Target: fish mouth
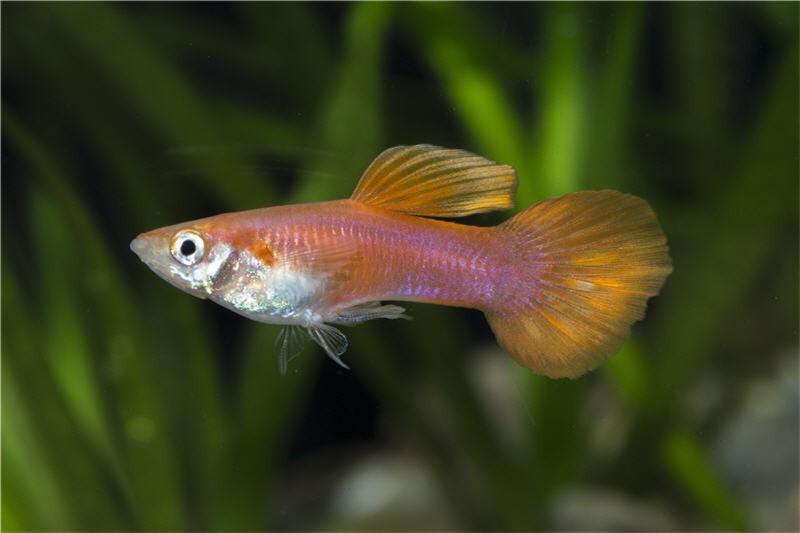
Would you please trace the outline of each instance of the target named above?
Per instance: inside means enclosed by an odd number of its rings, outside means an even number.
[[[151,239],[147,238],[142,234],[131,241],[129,247],[138,257],[146,265],[160,276],[166,278],[161,272],[162,268],[159,268],[159,262],[157,254],[154,253],[154,244]]]
[[[143,255],[146,251],[147,247],[147,241],[141,237],[136,237],[130,244],[130,249],[141,259],[143,259]]]

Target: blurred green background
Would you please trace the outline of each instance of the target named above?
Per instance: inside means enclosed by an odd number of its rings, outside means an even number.
[[[2,530],[412,530],[649,529],[796,530],[798,526],[798,4],[258,4],[2,4]],[[583,188],[616,188],[649,199],[669,236],[675,271],[622,352],[584,379],[551,381],[520,368],[497,348],[479,312],[410,304],[413,321],[371,323],[349,330],[348,373],[311,347],[280,377],[272,347],[277,328],[251,322],[180,292],[154,276],[127,248],[135,234],[179,221],[269,205],[346,197],[371,159],[388,146],[419,143],[463,148],[516,167],[521,181],[516,205]],[[512,215],[501,213],[471,218],[470,223],[495,224]]]

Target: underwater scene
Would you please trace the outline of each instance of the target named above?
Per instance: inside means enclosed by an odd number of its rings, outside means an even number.
[[[798,3],[2,3],[2,218],[1,222],[2,382],[0,528],[5,531],[796,531],[800,526],[798,279],[800,131]],[[528,256],[552,258],[524,269]]]

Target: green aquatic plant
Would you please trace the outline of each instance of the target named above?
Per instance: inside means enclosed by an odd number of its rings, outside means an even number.
[[[515,368],[506,377],[514,411],[525,415],[513,439],[503,433],[472,372],[478,346],[493,346],[488,333],[474,332],[471,313],[413,305],[411,323],[367,325],[351,331],[351,380],[360,382],[392,426],[392,445],[410,447],[432,473],[457,529],[531,529],[553,527],[549,504],[570,484],[592,484],[668,502],[686,527],[758,528],[750,509],[711,456],[711,441],[750,376],[767,374],[783,348],[797,344],[798,5],[672,5],[292,4],[175,5],[169,4],[11,4],[3,4],[2,357],[2,526],[4,530],[227,530],[334,527],[317,516],[288,516],[283,480],[293,464],[286,458],[321,375],[331,370],[319,354],[305,353],[282,378],[271,352],[277,329],[234,319],[155,280],[126,246],[139,231],[212,214],[291,202],[344,198],[367,163],[386,146],[424,142],[463,148],[516,167],[520,178],[517,206],[576,189],[617,188],[649,199],[669,236],[675,272],[623,350],[593,375],[577,381],[552,381]],[[720,399],[701,415],[691,405],[697,391],[715,387]],[[325,412],[341,423],[347,413]],[[340,390],[325,401],[337,404]]]

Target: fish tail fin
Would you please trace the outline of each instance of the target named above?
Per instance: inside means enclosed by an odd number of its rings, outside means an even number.
[[[519,363],[537,373],[551,377],[577,377],[594,368],[617,351],[628,337],[632,324],[643,317],[647,300],[658,293],[672,268],[665,237],[653,211],[645,200],[626,194],[609,190],[576,192],[534,204],[500,226],[512,263],[509,271],[514,278],[505,301],[499,302],[497,308],[486,311],[488,321],[500,345]]]

